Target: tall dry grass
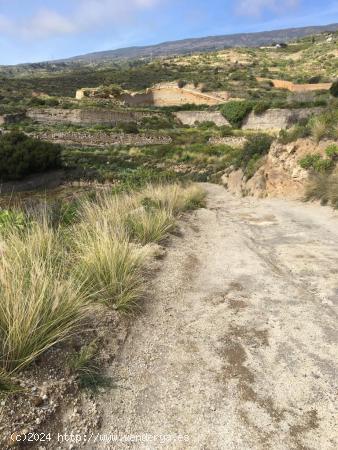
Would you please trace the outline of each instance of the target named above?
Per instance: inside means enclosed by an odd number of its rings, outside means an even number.
[[[327,174],[316,174],[310,182],[307,188],[305,199],[308,200],[319,200],[323,204],[328,204],[334,207],[334,208],[338,208],[338,172],[336,171],[329,175]]]
[[[6,232],[0,235],[0,365],[1,379],[6,380],[5,373],[20,370],[53,346],[65,340],[80,329],[88,316],[102,303],[123,311],[129,311],[135,306],[144,289],[144,272],[146,261],[152,255],[151,242],[159,242],[165,238],[175,225],[175,217],[181,212],[203,205],[204,193],[200,188],[193,186],[186,188],[177,185],[167,186],[149,186],[143,191],[130,194],[113,195],[107,192],[100,193],[95,200],[79,200],[76,223],[65,226],[62,220],[51,221],[47,209],[20,227],[8,224]]]
[[[158,186],[149,185],[141,192],[142,202],[150,202],[150,205],[154,205],[158,208],[164,208],[170,210],[175,214],[191,209],[204,206],[205,196],[205,191],[196,185],[191,185],[187,187],[183,187],[177,183],[172,185],[156,185]]]
[[[131,212],[125,220],[125,224],[127,232],[131,238],[144,245],[154,242],[158,243],[162,241],[166,238],[170,231],[172,231],[175,226],[175,219],[172,211],[166,208],[157,209],[144,207],[141,207],[136,210]]]
[[[17,370],[24,367],[45,351],[57,343],[65,339],[75,331],[87,314],[89,299],[83,288],[67,275],[67,261],[58,234],[43,224],[35,224],[28,232],[24,233],[14,230],[9,232],[2,246],[0,262],[0,363],[2,368],[8,371]]]
[[[328,133],[329,125],[327,119],[324,117],[315,117],[310,123],[310,125],[311,133],[316,142],[320,142],[326,135]]]

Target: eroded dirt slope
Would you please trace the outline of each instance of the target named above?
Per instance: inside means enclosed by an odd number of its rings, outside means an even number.
[[[98,433],[125,436],[150,434],[154,439],[147,442],[110,444],[98,443],[88,444],[87,448],[190,449],[324,449],[336,449],[334,396],[337,359],[336,303],[338,295],[338,213],[319,206],[279,200],[235,199],[220,186],[206,185],[208,193],[208,208],[197,211],[182,224],[182,237],[174,237],[160,272],[155,277],[142,314],[135,320],[119,358],[111,368],[111,375],[116,381],[117,387],[103,396],[101,403],[104,413],[102,426]],[[161,443],[158,435],[171,435],[167,444]]]

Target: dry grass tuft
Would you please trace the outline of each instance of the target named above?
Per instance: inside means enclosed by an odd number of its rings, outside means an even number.
[[[11,371],[23,368],[45,351],[57,343],[65,339],[72,334],[86,316],[89,299],[84,290],[70,278],[66,274],[66,263],[57,232],[37,224],[26,233],[22,234],[15,230],[8,234],[3,250],[0,256],[0,364],[3,369]]]
[[[330,175],[324,174],[319,174],[315,176],[308,186],[306,194],[306,200],[320,200],[322,204],[328,204],[334,207],[334,208],[338,208],[338,173],[336,171]]]
[[[134,239],[138,242],[143,245],[153,242],[157,243],[160,242],[167,237],[168,233],[175,227],[175,220],[173,214],[170,210],[162,208],[163,209],[146,208],[142,207],[130,213],[126,220],[126,224],[127,230],[132,239]]]

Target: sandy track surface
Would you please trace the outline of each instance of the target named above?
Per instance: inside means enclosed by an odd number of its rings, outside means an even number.
[[[192,214],[181,224],[182,236],[174,237],[160,272],[155,276],[142,314],[136,318],[120,355],[111,368],[111,375],[117,382],[117,387],[102,397],[101,406],[104,410],[102,427],[97,433],[117,435],[123,439],[117,444],[92,443],[88,448],[187,449],[319,449],[326,450],[338,448],[334,403],[337,360],[337,313],[336,306],[338,294],[338,213],[319,206],[279,200],[257,200],[250,198],[234,198],[220,186],[205,184],[208,194],[208,207]],[[133,434],[134,443],[122,442]]]

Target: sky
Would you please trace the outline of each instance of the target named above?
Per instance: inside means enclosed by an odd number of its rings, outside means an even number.
[[[110,0],[0,0],[0,64],[13,64],[25,62],[36,62],[64,58],[91,52],[138,45],[146,45],[185,38],[258,31],[313,25],[322,25],[338,22],[338,0]]]

